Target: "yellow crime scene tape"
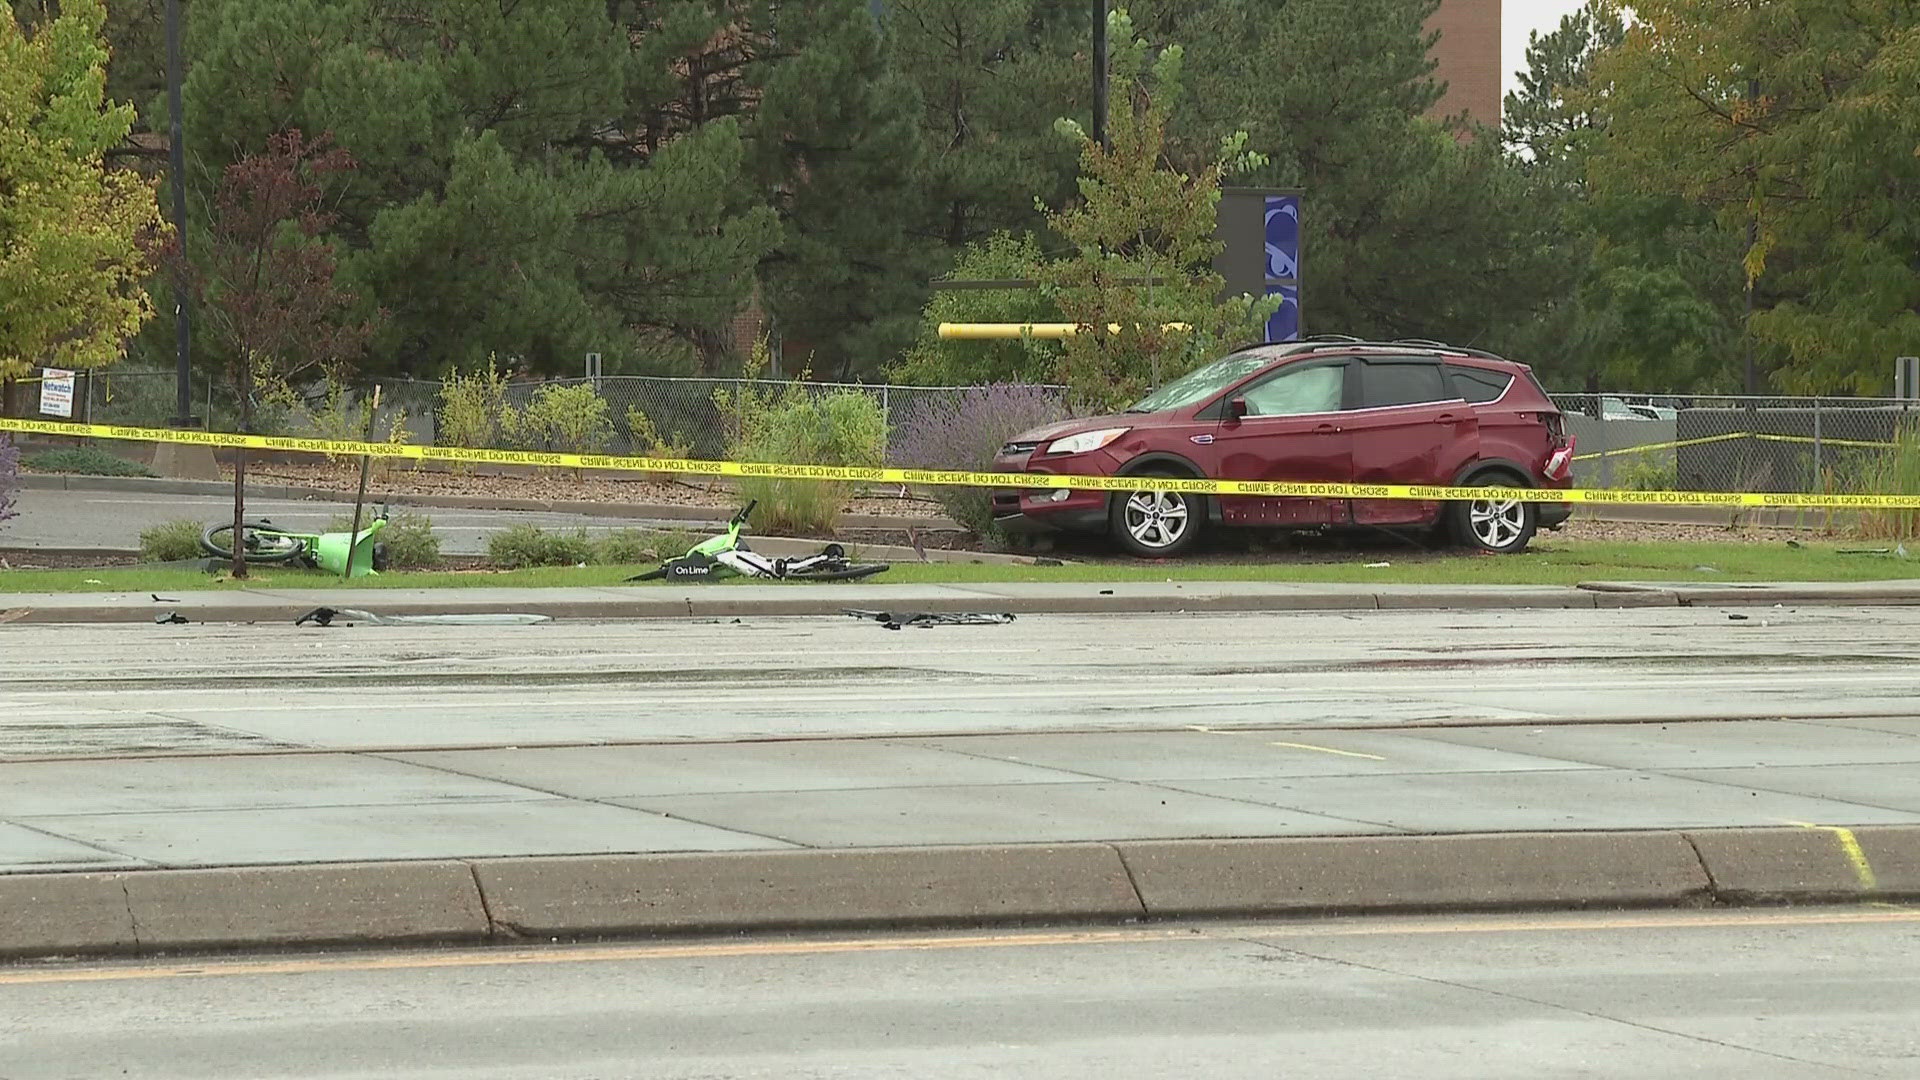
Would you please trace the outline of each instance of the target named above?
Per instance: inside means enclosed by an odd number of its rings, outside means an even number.
[[[287,437],[0,418],[0,431],[328,455],[712,476],[1035,489],[1142,491],[1143,478],[1035,473],[1006,473],[720,461],[445,447]],[[1489,499],[1523,502],[1845,509],[1920,509],[1920,494],[1912,495],[1544,489],[1201,479],[1153,477],[1151,489],[1195,494],[1443,501]]]
[[[1842,447],[1885,448],[1897,445],[1891,442],[1841,439],[1749,432],[1733,432],[1682,440],[1643,444],[1579,454],[1574,457],[1574,461],[1588,461],[1639,453],[1652,452],[1744,439],[1761,441]]]

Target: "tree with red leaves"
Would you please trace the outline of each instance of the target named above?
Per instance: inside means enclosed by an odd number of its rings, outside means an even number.
[[[326,207],[328,180],[355,168],[354,158],[324,135],[308,141],[298,129],[271,135],[264,151],[247,155],[224,170],[216,190],[207,238],[199,243],[193,282],[198,304],[211,334],[231,355],[229,372],[241,411],[241,431],[251,433],[256,386],[280,384],[319,371],[340,375],[364,352],[380,318],[359,316],[357,296],[336,280],[335,246],[325,237],[334,217]],[[246,451],[235,452],[233,578],[247,577],[243,545]]]

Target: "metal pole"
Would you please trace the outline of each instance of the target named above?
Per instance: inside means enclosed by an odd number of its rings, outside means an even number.
[[[1755,295],[1754,281],[1749,263],[1743,261],[1743,269],[1747,279],[1745,297],[1746,322],[1743,326],[1743,337],[1745,345],[1745,394],[1756,397],[1759,393],[1759,381],[1751,334],[1751,317],[1754,311]],[[1747,229],[1747,259],[1751,259],[1753,251],[1757,245],[1757,216],[1750,218]],[[1758,94],[1758,80],[1749,78],[1746,96],[1750,109]]]
[[[1823,473],[1822,450],[1822,399],[1816,396],[1813,401],[1813,486],[1811,490],[1816,491],[1824,490],[1822,482]]]
[[[350,579],[369,479],[370,459],[369,455],[361,455],[360,462],[358,484],[351,531],[348,540],[343,579]],[[373,442],[380,399],[380,385],[376,383],[373,390],[366,441]]]
[[[1093,0],[1092,76],[1093,124],[1092,138],[1104,148],[1108,146],[1108,59],[1107,0]]]
[[[169,121],[169,180],[172,191],[173,213],[180,262],[174,278],[177,365],[176,378],[176,413],[172,424],[182,428],[194,426],[191,410],[190,387],[191,303],[186,272],[187,240],[186,178],[184,164],[182,81],[182,59],[179,0],[166,0],[165,11]]]

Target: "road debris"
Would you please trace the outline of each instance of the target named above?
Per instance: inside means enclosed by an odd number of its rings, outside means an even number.
[[[551,616],[526,613],[459,613],[408,615],[384,615],[357,609],[338,609],[322,606],[305,613],[295,620],[296,627],[311,622],[321,627],[331,627],[336,619],[348,625],[363,623],[374,625],[446,625],[450,626],[533,625],[552,621]]]
[[[855,609],[842,609],[845,614],[866,621],[876,621],[889,630],[898,630],[905,626],[927,627],[945,625],[998,625],[1012,623],[1016,617],[1010,612],[975,612],[901,613]]]
[[[165,611],[156,614],[154,620],[157,625],[172,625],[187,624],[191,621],[175,611]]]

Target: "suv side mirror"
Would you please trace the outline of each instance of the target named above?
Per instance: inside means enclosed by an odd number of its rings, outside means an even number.
[[[1235,420],[1243,419],[1249,415],[1249,405],[1245,397],[1233,397],[1228,404],[1228,416]]]

